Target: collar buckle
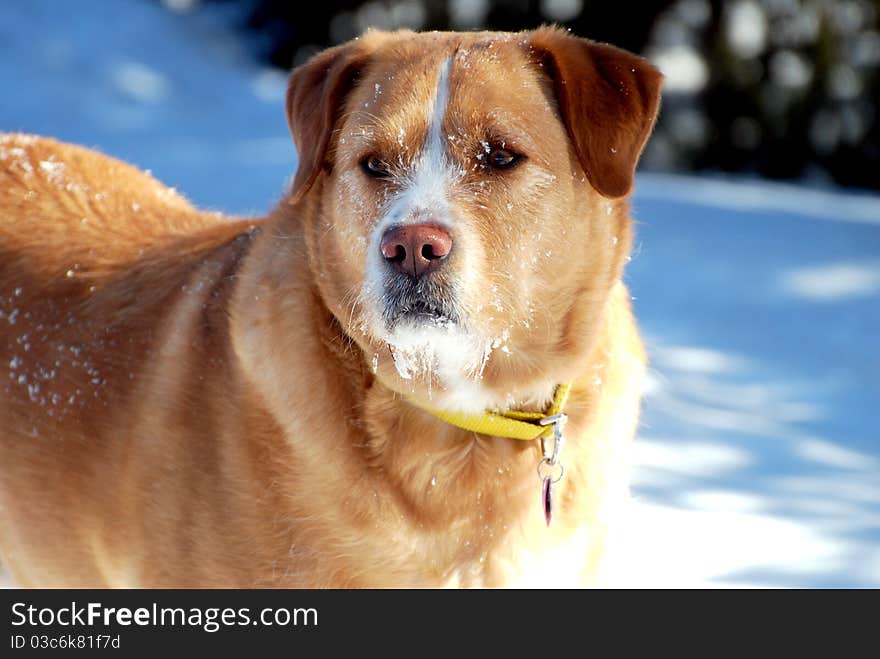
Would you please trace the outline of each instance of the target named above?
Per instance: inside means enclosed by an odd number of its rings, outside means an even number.
[[[544,460],[549,466],[554,466],[557,464],[564,440],[563,431],[568,419],[566,413],[559,413],[542,418],[538,422],[540,426],[553,426],[553,442],[552,449],[547,445],[546,438],[542,436],[542,445]]]

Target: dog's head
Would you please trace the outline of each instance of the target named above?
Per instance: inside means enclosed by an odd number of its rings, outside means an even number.
[[[611,287],[618,278],[631,241],[625,199],[631,187],[636,163],[656,119],[661,75],[645,60],[610,46],[579,39],[555,28],[523,33],[367,33],[363,38],[321,53],[291,75],[287,108],[300,160],[290,199],[303,209],[311,264],[326,304],[386,385],[437,406],[475,410],[545,400],[557,382],[570,378],[586,358]]]

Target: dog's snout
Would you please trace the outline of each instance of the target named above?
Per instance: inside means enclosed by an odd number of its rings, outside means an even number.
[[[446,230],[436,225],[428,224],[402,226],[390,229],[384,235],[381,244],[381,252],[387,263],[397,271],[416,278],[437,268],[450,253],[453,243],[452,238]]]

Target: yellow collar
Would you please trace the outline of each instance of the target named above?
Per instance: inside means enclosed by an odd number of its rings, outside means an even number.
[[[571,383],[557,385],[551,404],[544,413],[510,410],[503,412],[486,412],[482,414],[469,414],[435,409],[412,401],[416,406],[450,424],[463,429],[480,434],[522,440],[534,440],[540,437],[548,437],[554,433],[554,424],[540,423],[546,419],[561,414],[569,396]]]

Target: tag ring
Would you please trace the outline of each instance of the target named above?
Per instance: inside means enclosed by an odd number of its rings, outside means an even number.
[[[537,464],[537,473],[540,480],[544,481],[549,479],[551,483],[556,483],[561,480],[564,475],[564,466],[559,462],[553,463],[550,459],[544,458]]]

